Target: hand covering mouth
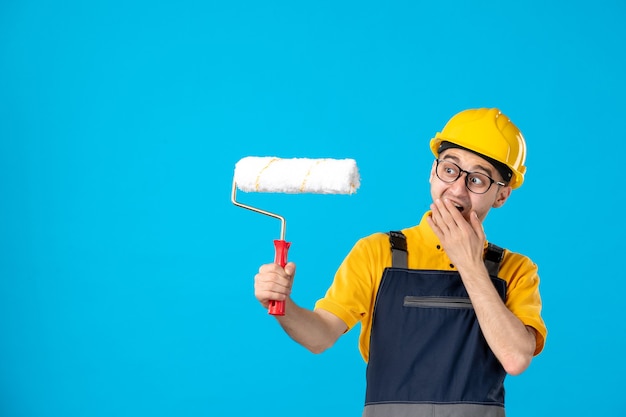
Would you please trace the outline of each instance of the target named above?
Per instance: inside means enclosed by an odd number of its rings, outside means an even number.
[[[465,207],[456,201],[451,199],[449,201],[461,212],[463,212],[465,208]]]
[[[446,196],[442,196],[442,200],[447,200],[462,213],[465,211],[466,207],[465,205],[464,205],[455,198],[448,197]]]

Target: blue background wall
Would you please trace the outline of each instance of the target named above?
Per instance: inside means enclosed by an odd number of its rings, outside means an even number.
[[[428,207],[429,139],[454,113],[469,107],[498,106],[524,131],[529,149],[527,180],[503,208],[492,212],[486,222],[488,239],[533,258],[540,267],[545,319],[550,329],[546,348],[524,375],[507,378],[509,416],[620,415],[626,408],[623,391],[625,340],[623,247],[623,218],[626,6],[623,1],[572,2],[352,1],[81,1],[4,0],[0,6],[0,415],[12,417],[143,416],[360,416],[364,393],[364,364],[357,351],[358,327],[324,355],[312,355],[286,337],[253,297],[252,280],[259,265],[273,259],[272,240],[278,237],[279,222],[232,206],[229,197],[235,163],[244,156],[356,158],[363,183],[356,196],[333,196],[240,194],[241,201],[285,214],[291,259],[299,264],[293,298],[308,308],[323,294],[340,262],[357,239],[370,233],[414,225]]]

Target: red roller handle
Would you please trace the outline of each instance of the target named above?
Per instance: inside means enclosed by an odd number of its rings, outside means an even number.
[[[291,243],[284,240],[274,240],[275,252],[275,258],[274,262],[284,268],[287,262],[287,256],[289,247]],[[284,301],[270,300],[269,304],[268,313],[272,315],[279,315],[281,316],[285,314],[285,305]]]

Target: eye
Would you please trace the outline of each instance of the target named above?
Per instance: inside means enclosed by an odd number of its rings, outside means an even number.
[[[473,174],[471,175],[470,175],[468,181],[477,186],[485,185],[483,184],[487,183],[487,180],[481,174]]]
[[[446,174],[452,177],[454,176],[454,177],[458,176],[458,168],[454,165],[449,163],[445,163],[443,167]]]
[[[468,185],[471,189],[480,193],[487,190],[490,186],[491,182],[488,176],[478,173],[473,173],[468,176]]]

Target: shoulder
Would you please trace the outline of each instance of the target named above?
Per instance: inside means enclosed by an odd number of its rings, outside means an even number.
[[[377,232],[361,238],[356,242],[355,247],[363,249],[378,250],[382,249],[389,250],[390,246],[390,235],[392,232],[401,233],[405,237],[407,241],[415,242],[419,237],[418,226],[402,229],[396,229],[385,232]]]
[[[502,266],[514,270],[536,270],[537,266],[533,260],[527,256],[523,254],[504,248],[504,257],[502,262]]]
[[[507,281],[509,286],[527,286],[536,287],[539,283],[538,266],[533,260],[526,255],[505,249],[503,259],[501,265],[499,276]]]
[[[354,246],[353,250],[359,251],[378,252],[384,248],[388,249],[390,244],[388,232],[376,232],[361,238],[357,240]]]

